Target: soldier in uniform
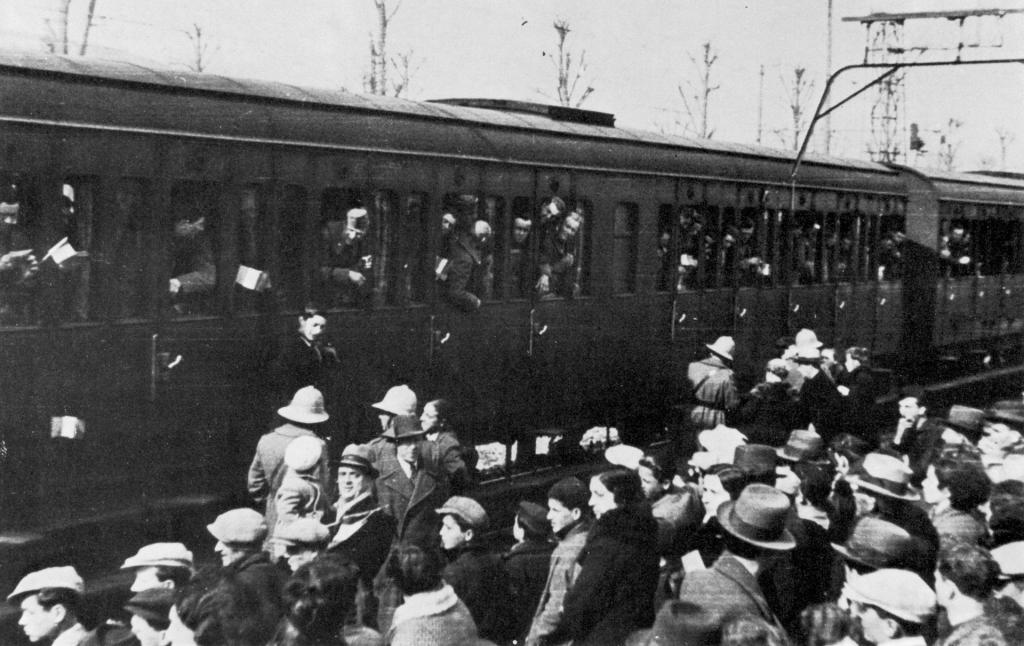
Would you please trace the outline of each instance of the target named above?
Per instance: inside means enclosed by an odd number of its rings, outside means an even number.
[[[322,230],[323,245],[319,275],[325,301],[334,305],[354,305],[364,301],[371,292],[372,283],[369,279],[369,272],[372,267],[372,255],[367,252],[364,241],[368,227],[368,212],[362,208],[353,208],[348,211],[344,222],[338,219],[331,219],[326,222]]]
[[[732,366],[735,343],[732,337],[722,336],[706,346],[710,352],[705,359],[689,363],[687,375],[691,389],[692,401],[688,416],[689,428],[694,432],[711,429],[726,422],[726,414],[737,408],[740,402]]]

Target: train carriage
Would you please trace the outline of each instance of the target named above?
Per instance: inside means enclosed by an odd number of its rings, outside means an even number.
[[[506,468],[487,496],[540,488],[580,452],[535,456],[538,435],[570,435],[592,425],[613,426],[638,444],[662,437],[668,407],[683,397],[684,365],[719,333],[738,337],[738,365],[752,376],[773,351],[775,339],[806,326],[836,346],[866,345],[895,366],[951,349],[999,346],[1009,352],[1020,345],[1021,207],[1024,185],[1016,180],[934,175],[868,162],[809,156],[794,182],[789,176],[794,154],[759,147],[684,139],[614,127],[611,115],[513,102],[466,100],[423,103],[144,68],[134,64],[0,54],[0,172],[18,196],[20,224],[39,257],[69,233],[88,258],[61,270],[47,262],[31,283],[2,290],[0,425],[10,456],[3,472],[3,519],[13,528],[182,496],[240,494],[245,464],[273,409],[266,382],[267,363],[307,302],[328,299],[330,335],[341,353],[342,378],[331,398],[337,441],[367,440],[374,432],[366,407],[394,383],[409,382],[424,400],[442,395],[459,403],[456,427],[467,442],[517,444],[517,468]],[[538,298],[530,281],[513,281],[512,237],[516,219],[539,223],[541,209],[555,199],[584,214],[573,271],[578,294]],[[492,270],[480,310],[466,313],[445,303],[434,270],[443,250],[442,213],[469,202],[463,217],[488,220],[494,230]],[[968,204],[967,221],[993,207],[999,223],[970,230],[974,240],[1012,240],[998,251],[1010,260],[961,279],[975,287],[972,310],[952,313],[950,279],[939,277],[940,230]],[[335,299],[318,283],[325,227],[355,205],[367,209],[367,289],[357,297]],[[202,220],[210,249],[199,289],[174,296],[176,222]],[[52,419],[81,418],[87,431],[78,439],[51,439]],[[240,265],[267,274],[271,288],[256,292],[235,283]],[[982,322],[966,336],[947,327],[959,316]],[[524,251],[530,273],[537,263],[538,233]],[[919,335],[920,320],[930,321],[932,332]]]

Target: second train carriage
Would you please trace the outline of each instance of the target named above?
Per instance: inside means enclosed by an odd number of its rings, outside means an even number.
[[[367,440],[374,431],[366,406],[396,382],[408,382],[422,400],[442,395],[459,403],[457,429],[465,442],[518,442],[518,475],[559,461],[533,456],[535,431],[614,425],[634,443],[657,437],[669,406],[683,396],[684,366],[716,335],[730,332],[739,342],[738,364],[754,374],[779,337],[806,326],[838,345],[863,344],[899,366],[925,360],[951,348],[998,347],[1010,358],[1020,347],[1021,230],[1024,184],[1011,179],[937,175],[866,162],[810,157],[791,183],[792,154],[763,148],[677,138],[613,127],[609,115],[494,101],[411,102],[75,59],[5,55],[0,60],[0,170],[18,193],[20,223],[39,257],[67,232],[69,214],[88,269],[62,272],[47,268],[3,310],[0,425],[9,455],[3,474],[3,517],[12,527],[182,495],[240,492],[245,466],[274,406],[267,401],[265,366],[302,306],[315,297],[322,227],[357,203],[369,211],[366,253],[373,265],[366,299],[330,308],[330,335],[341,354],[343,370],[335,400],[338,436],[344,441]],[[584,212],[575,298],[542,298],[512,285],[509,248],[515,219],[532,219],[555,197]],[[440,214],[466,194],[495,231],[493,285],[476,313],[454,311],[440,299],[433,269],[441,250]],[[187,302],[171,297],[173,229],[182,212],[202,216],[210,241],[212,284]],[[962,276],[941,277],[940,243],[953,223],[966,223],[975,245],[998,244],[1005,261]],[[51,419],[65,415],[85,419],[87,432],[78,440],[51,439]],[[272,289],[255,293],[234,284],[240,264],[268,272]],[[734,249],[738,239],[758,261],[748,265]],[[547,479],[528,475],[492,489]]]

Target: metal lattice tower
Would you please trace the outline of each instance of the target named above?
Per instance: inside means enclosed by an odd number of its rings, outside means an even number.
[[[896,163],[905,162],[906,156],[907,126],[906,128],[904,72],[900,70],[880,82],[870,110],[870,135],[869,153],[873,161]],[[902,62],[905,51],[903,45],[903,20],[875,20],[867,23],[867,46],[865,52],[865,62],[882,64]]]

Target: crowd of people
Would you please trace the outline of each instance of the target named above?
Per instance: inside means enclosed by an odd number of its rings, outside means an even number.
[[[83,624],[84,581],[70,564],[28,573],[7,598],[22,611],[20,625],[31,641],[63,645],[92,644],[288,646],[496,644],[810,646],[1024,644],[1024,407],[1014,401],[985,411],[957,404],[932,417],[926,390],[911,385],[902,389],[896,419],[875,415],[869,352],[851,347],[834,357],[811,330],[800,330],[766,366],[764,380],[748,392],[738,392],[732,368],[735,343],[727,336],[708,344],[708,357],[690,365],[685,422],[676,441],[645,450],[621,444],[609,446],[588,480],[570,476],[554,482],[540,499],[506,500],[514,516],[511,541],[473,494],[474,455],[447,423],[451,404],[441,399],[423,404],[408,385],[395,385],[373,407],[381,424],[378,437],[332,455],[318,431],[330,416],[319,389],[306,384],[277,412],[281,423],[259,440],[247,479],[253,505],[224,512],[206,527],[220,563],[198,568],[188,547],[179,543],[146,544],[122,566],[134,573],[128,625],[107,622],[89,631]]]

